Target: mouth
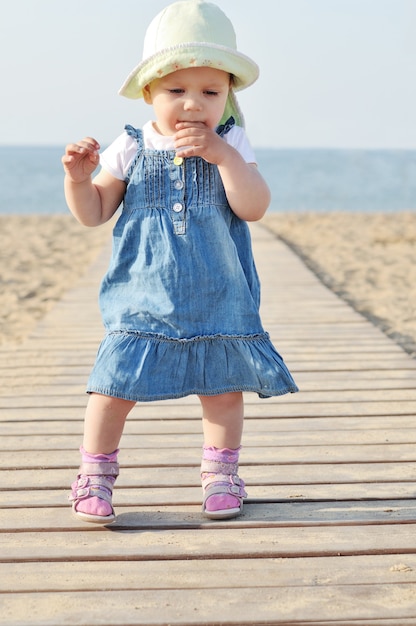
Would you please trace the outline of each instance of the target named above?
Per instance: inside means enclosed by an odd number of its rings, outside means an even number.
[[[206,123],[202,120],[186,119],[182,119],[184,120],[179,120],[178,119],[177,124],[185,123],[186,124],[204,124]]]

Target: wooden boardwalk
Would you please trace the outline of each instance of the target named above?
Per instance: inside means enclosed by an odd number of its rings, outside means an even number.
[[[242,518],[215,523],[200,516],[199,466],[202,441],[199,403],[193,399],[137,405],[128,421],[122,443],[121,472],[115,491],[116,523],[106,529],[72,519],[66,497],[77,468],[85,403],[84,387],[102,332],[96,301],[98,285],[108,259],[105,251],[80,281],[46,317],[23,346],[0,350],[2,390],[0,396],[1,467],[0,506],[0,625],[165,625],[210,626],[279,625],[416,625],[416,361],[322,285],[299,259],[259,223],[252,227],[257,263],[263,286],[263,320],[301,388],[301,393],[265,401],[248,394],[241,470],[250,494]]]

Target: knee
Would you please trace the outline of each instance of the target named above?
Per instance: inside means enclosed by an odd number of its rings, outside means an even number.
[[[233,392],[229,393],[213,396],[199,396],[202,407],[204,411],[219,413],[225,413],[242,409],[243,403],[243,397],[241,392]]]

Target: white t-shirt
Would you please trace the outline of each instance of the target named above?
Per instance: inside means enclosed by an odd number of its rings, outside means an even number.
[[[125,131],[100,155],[100,163],[103,169],[119,180],[125,180],[131,163],[137,152],[137,141]],[[224,134],[224,140],[238,151],[247,163],[256,163],[254,152],[249,142],[246,134],[243,128],[238,126],[233,126],[228,133]],[[160,150],[170,150],[174,149],[174,142],[173,137],[161,135],[155,129],[151,120],[143,126],[143,135],[144,145],[146,149]]]

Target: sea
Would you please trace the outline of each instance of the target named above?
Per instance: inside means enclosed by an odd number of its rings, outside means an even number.
[[[275,149],[256,149],[259,167],[271,188],[272,196],[271,212],[325,212],[329,211],[392,212],[403,210],[416,210],[416,150]],[[61,162],[63,147],[29,146],[0,146],[0,214],[60,214],[68,212],[63,195],[63,172]]]

